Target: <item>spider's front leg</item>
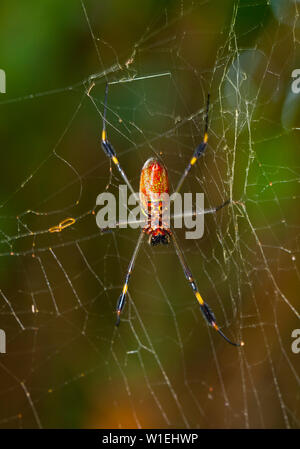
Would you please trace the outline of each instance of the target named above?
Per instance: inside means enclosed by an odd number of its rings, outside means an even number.
[[[132,193],[135,195],[135,193],[125,173],[120,164],[115,151],[113,147],[107,138],[106,125],[107,100],[108,96],[108,83],[106,84],[105,97],[104,105],[103,120],[103,126],[102,131],[101,142],[102,148],[106,155],[107,155],[117,168],[126,184]]]
[[[175,190],[175,192],[179,192],[180,189],[185,179],[193,166],[204,152],[206,148],[208,139],[208,117],[210,100],[210,96],[208,93],[206,111],[205,126],[205,130],[203,140],[194,151],[193,155],[190,161],[181,177],[177,186]]]

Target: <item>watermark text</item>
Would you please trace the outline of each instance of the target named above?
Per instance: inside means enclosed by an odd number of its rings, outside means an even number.
[[[204,233],[204,193],[198,193],[195,194],[189,193],[180,194],[176,192],[171,195],[167,193],[151,193],[151,198],[141,193],[132,193],[128,198],[127,185],[119,185],[119,196],[118,201],[112,193],[108,192],[104,192],[98,195],[96,203],[101,208],[97,213],[96,218],[97,226],[101,229],[128,228],[126,227],[136,228],[140,227],[147,228],[154,230],[159,228],[170,229],[171,225],[175,228],[183,228],[187,229],[185,236],[188,239],[198,239],[202,237]]]
[[[6,335],[4,330],[0,329],[0,353],[6,353]]]
[[[4,70],[2,69],[0,69],[0,93],[6,93],[6,74]]]
[[[300,329],[294,329],[292,332],[291,336],[294,340],[292,343],[291,348],[293,353],[295,354],[299,354],[300,352]]]

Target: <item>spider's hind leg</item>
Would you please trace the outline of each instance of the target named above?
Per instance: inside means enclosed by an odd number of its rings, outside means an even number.
[[[196,283],[193,278],[192,274],[186,262],[182,251],[179,246],[173,231],[172,237],[176,252],[181,264],[186,278],[191,286],[195,296],[200,306],[200,308],[206,320],[225,340],[229,343],[234,346],[243,346],[244,342],[242,341],[238,343],[233,342],[221,331],[216,323],[216,319],[212,311],[208,305],[203,299],[200,294],[197,287]]]
[[[120,322],[120,316],[123,309],[125,305],[128,288],[128,284],[133,270],[137,255],[144,237],[144,233],[142,230],[136,245],[132,256],[128,267],[123,287],[122,292],[118,300],[116,309],[117,315],[116,326],[119,326]]]

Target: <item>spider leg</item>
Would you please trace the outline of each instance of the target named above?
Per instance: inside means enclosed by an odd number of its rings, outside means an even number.
[[[208,116],[209,108],[210,96],[208,93],[206,111],[205,125],[205,129],[203,141],[195,150],[191,159],[180,179],[177,186],[175,190],[175,192],[179,192],[180,189],[186,177],[190,171],[192,167],[197,161],[199,158],[204,152],[206,148],[208,139]]]
[[[182,213],[181,214],[173,215],[170,217],[173,219],[184,217],[194,217],[198,215],[212,214],[215,213],[221,209],[229,204],[230,204],[231,201],[230,200],[226,200],[225,202],[220,205],[217,206],[212,208],[201,210],[199,212],[195,211]]]
[[[100,228],[100,232],[103,233],[113,232],[115,229],[124,228],[133,225],[137,227],[140,226],[140,227],[144,227],[145,226],[147,221],[146,220],[145,218],[137,220],[131,220],[130,218],[126,221],[118,221],[110,224],[106,227],[104,228]]]
[[[204,316],[207,321],[226,341],[234,346],[244,346],[244,342],[242,341],[238,343],[232,342],[220,329],[216,323],[216,320],[214,315],[207,303],[205,303],[198,290],[196,283],[193,278],[192,274],[186,262],[182,251],[180,248],[176,238],[172,230],[172,237],[176,252],[179,259],[184,272],[185,276],[189,283],[200,306],[200,308]]]
[[[105,95],[104,107],[103,118],[103,122],[102,135],[101,140],[102,148],[105,153],[111,160],[114,163],[121,175],[126,184],[132,193],[135,195],[135,193],[130,182],[129,181],[116,156],[116,153],[113,147],[107,138],[106,125],[107,100],[108,94],[108,83],[106,84]]]
[[[145,235],[143,231],[141,231],[141,232],[128,267],[122,292],[118,300],[116,312],[117,312],[117,318],[116,325],[117,327],[120,323],[120,316],[125,304],[126,297],[127,293],[129,280],[134,267],[135,261],[142,242],[143,240],[144,235]]]

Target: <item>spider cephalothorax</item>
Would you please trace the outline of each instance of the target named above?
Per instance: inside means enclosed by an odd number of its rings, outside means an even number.
[[[153,230],[149,238],[149,244],[151,244],[151,246],[155,246],[159,244],[165,244],[163,245],[169,244],[170,240],[170,233],[166,230],[162,229],[158,229],[154,231]]]

